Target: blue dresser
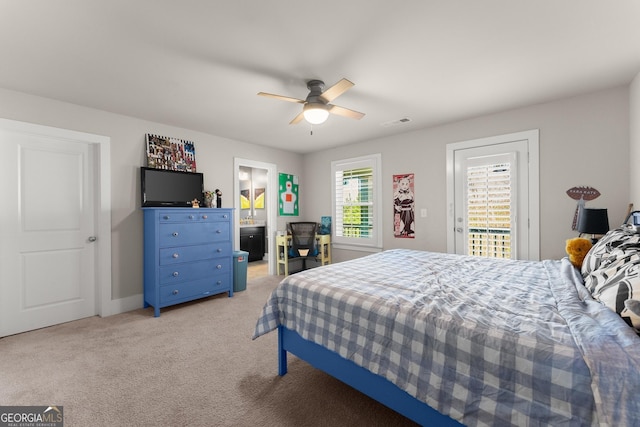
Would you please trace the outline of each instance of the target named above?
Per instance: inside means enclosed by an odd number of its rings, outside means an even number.
[[[233,276],[232,209],[190,208],[143,208],[144,216],[144,307],[154,306],[154,317],[160,316],[160,308],[225,292],[233,297]]]

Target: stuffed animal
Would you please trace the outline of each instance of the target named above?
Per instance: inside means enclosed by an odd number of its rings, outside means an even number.
[[[566,240],[566,252],[569,256],[570,261],[576,268],[581,269],[583,261],[586,255],[589,251],[593,245],[589,239],[581,238],[579,237]]]

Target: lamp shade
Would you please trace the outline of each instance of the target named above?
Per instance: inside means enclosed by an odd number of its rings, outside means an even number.
[[[303,114],[306,121],[312,124],[321,124],[325,122],[329,116],[329,112],[325,104],[319,103],[306,103],[303,108]]]
[[[593,234],[591,235],[600,234],[606,234],[609,230],[609,226],[607,209],[582,208],[579,213],[577,229],[578,233]]]

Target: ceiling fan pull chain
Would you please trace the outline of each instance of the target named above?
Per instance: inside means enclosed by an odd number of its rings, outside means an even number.
[[[313,125],[311,125],[310,128],[310,134],[312,137],[313,133]]]

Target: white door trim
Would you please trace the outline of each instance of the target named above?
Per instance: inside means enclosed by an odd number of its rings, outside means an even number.
[[[529,153],[528,163],[529,185],[529,260],[540,260],[539,197],[539,128],[525,131],[465,141],[447,144],[446,149],[447,203],[447,252],[451,253],[455,252],[455,221],[454,214],[455,181],[454,158],[455,151],[519,140],[527,140]]]
[[[272,255],[276,252],[275,241],[275,234],[277,230],[277,212],[274,194],[278,194],[276,190],[278,188],[277,175],[277,168],[275,164],[234,157],[234,191],[233,195],[234,217],[234,246],[235,250],[240,250],[239,222],[240,208],[239,204],[240,198],[240,188],[239,175],[241,166],[263,169],[267,169],[267,179],[266,200],[267,218],[265,231],[267,240],[268,252],[267,250],[268,268],[268,275],[275,275],[275,257]]]
[[[112,282],[111,263],[111,214],[110,143],[109,137],[53,127],[0,118],[0,128],[23,133],[46,136],[51,136],[75,142],[93,145],[94,160],[98,170],[93,171],[94,177],[94,205],[96,233],[97,238],[96,242],[95,261],[96,304],[98,315],[104,317],[112,314],[111,299]]]

